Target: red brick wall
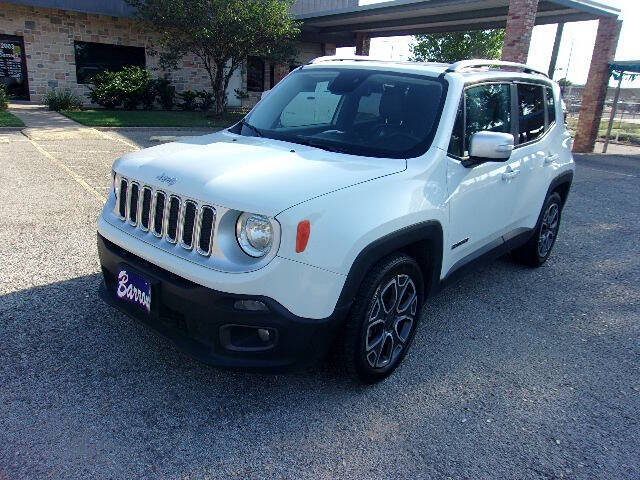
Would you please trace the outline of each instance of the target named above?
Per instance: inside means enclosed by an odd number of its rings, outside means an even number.
[[[539,0],[510,0],[508,14],[505,39],[502,56],[502,60],[522,63],[526,63],[531,40],[532,30],[535,24],[535,19]]]
[[[622,23],[614,18],[600,18],[587,81],[585,86],[573,150],[580,153],[589,153],[593,151],[602,115],[610,74],[608,65],[614,59]]]

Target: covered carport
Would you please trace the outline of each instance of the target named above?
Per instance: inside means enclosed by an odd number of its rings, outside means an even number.
[[[374,37],[409,35],[496,28],[507,28],[502,60],[525,63],[528,55],[532,32],[534,25],[559,24],[553,50],[550,54],[550,73],[552,77],[562,35],[563,23],[598,19],[599,24],[587,82],[585,88],[574,146],[576,152],[593,152],[604,104],[609,77],[609,63],[613,60],[621,27],[620,10],[599,1],[591,0],[396,0],[386,2],[297,16],[303,21],[303,39],[341,46],[355,46],[357,55],[368,55],[370,39]]]

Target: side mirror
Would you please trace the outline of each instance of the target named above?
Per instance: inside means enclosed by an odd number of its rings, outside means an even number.
[[[481,131],[472,135],[470,142],[469,155],[476,163],[484,161],[505,161],[509,159],[514,147],[514,138],[512,134],[506,133],[485,131]]]
[[[270,91],[271,90],[266,90],[261,93],[261,99],[263,99],[267,96]]]

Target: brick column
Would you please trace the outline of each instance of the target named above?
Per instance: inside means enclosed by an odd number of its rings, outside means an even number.
[[[356,55],[368,56],[370,49],[370,36],[366,33],[362,33],[358,32],[356,35]]]
[[[502,55],[502,60],[522,63],[526,63],[531,40],[532,30],[535,24],[536,13],[539,0],[510,0],[506,28],[506,32]]]
[[[594,148],[602,115],[610,76],[609,63],[614,60],[622,22],[614,18],[608,17],[599,18],[597,34],[592,55],[588,78],[584,90],[573,150],[578,153],[591,153]]]

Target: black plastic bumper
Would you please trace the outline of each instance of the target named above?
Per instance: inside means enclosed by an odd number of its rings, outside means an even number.
[[[100,295],[106,303],[122,311],[171,341],[179,348],[202,362],[216,366],[251,370],[277,372],[301,368],[314,364],[325,355],[346,313],[346,308],[336,308],[332,316],[321,320],[300,318],[296,316],[274,300],[266,297],[229,294],[210,289],[178,276],[126,251],[98,234],[97,245],[104,278],[100,288]],[[118,271],[123,264],[142,275],[152,284],[151,312],[147,313],[135,305],[121,301],[116,295]],[[275,334],[275,340],[265,349],[239,349],[229,343],[228,336],[220,331],[229,332],[229,326],[243,327],[256,327],[266,329]],[[267,305],[268,311],[237,310],[235,302],[243,299],[258,300]]]

